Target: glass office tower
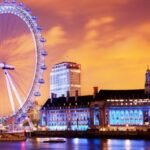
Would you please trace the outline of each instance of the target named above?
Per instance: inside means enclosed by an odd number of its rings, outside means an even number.
[[[76,94],[80,95],[81,91],[81,86],[80,82],[81,80],[80,78],[81,68],[80,64],[79,64],[72,62],[63,62],[58,64],[57,64],[53,66],[50,76],[50,97],[53,93],[55,96],[56,97],[67,96],[67,91],[70,97],[71,96],[75,96],[75,94]]]

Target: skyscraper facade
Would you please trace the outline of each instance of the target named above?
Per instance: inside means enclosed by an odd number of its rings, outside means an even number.
[[[67,92],[69,95],[70,96],[75,96],[75,94],[79,94],[80,96],[81,90],[81,65],[73,62],[63,62],[58,64],[57,64],[53,66],[50,76],[50,96],[53,95],[55,95],[55,97],[67,96]]]

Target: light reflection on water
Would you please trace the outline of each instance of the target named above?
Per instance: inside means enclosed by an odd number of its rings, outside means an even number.
[[[91,139],[83,138],[79,139],[79,138],[66,139],[66,142],[64,143],[45,143],[42,141],[47,140],[49,139],[47,138],[38,138],[34,139],[29,139],[25,142],[12,142],[8,143],[2,142],[0,144],[0,150],[2,149],[3,150],[146,150],[150,150],[150,141],[140,140],[135,140],[123,139],[125,140],[119,139]]]

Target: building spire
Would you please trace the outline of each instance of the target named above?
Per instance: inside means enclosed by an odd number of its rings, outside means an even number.
[[[150,73],[149,66],[147,64],[147,68],[145,76],[145,93],[150,94]]]

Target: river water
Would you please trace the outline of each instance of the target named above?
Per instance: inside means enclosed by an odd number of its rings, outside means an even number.
[[[66,142],[64,143],[44,143],[43,140],[47,140],[49,139],[37,138],[35,139],[29,139],[25,142],[8,142],[10,143],[2,142],[0,144],[0,150],[150,150],[150,141],[143,140],[139,140],[117,139],[96,139],[78,138],[66,139]]]

